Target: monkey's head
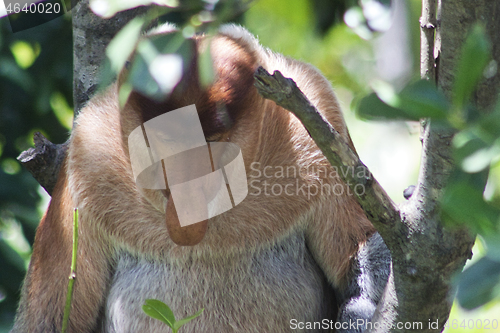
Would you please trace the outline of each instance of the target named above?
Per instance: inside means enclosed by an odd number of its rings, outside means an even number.
[[[263,101],[254,87],[254,73],[259,64],[255,52],[243,38],[234,38],[222,33],[212,37],[196,36],[185,41],[183,45],[190,57],[184,57],[183,72],[181,78],[167,97],[160,102],[137,91],[132,91],[121,113],[121,123],[124,148],[129,151],[128,138],[134,130],[141,127],[145,135],[144,123],[155,122],[155,118],[187,106],[195,105],[203,133],[205,142],[231,142],[237,144],[241,149],[247,165],[255,154],[258,131],[253,128],[258,122],[259,115],[253,115],[260,108]],[[181,227],[168,182],[170,178],[165,171],[165,161],[161,163],[164,173],[165,185],[163,189],[146,189],[138,186],[139,190],[152,205],[165,212],[167,226],[172,240],[179,245],[194,245],[201,241],[207,229],[207,220]],[[199,66],[203,55],[207,48],[210,52],[214,75],[214,81],[204,86],[201,82]],[[196,163],[189,163],[183,168],[194,174],[200,174],[200,166]],[[156,33],[147,37],[154,40],[166,36]],[[120,77],[119,81],[130,73],[124,72]],[[192,200],[204,200],[194,196]],[[146,138],[146,145],[150,147],[148,142]],[[164,67],[165,72],[170,69]]]

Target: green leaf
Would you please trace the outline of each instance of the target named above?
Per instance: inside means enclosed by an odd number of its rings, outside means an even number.
[[[478,172],[489,167],[492,162],[500,156],[500,118],[500,114],[496,111],[483,116],[474,124],[456,134],[453,139],[454,153],[457,162],[465,172]]]
[[[110,59],[106,57],[100,67],[99,72],[99,77],[98,90],[101,91],[105,90],[110,85],[115,81],[116,81],[117,75],[117,74],[112,68]]]
[[[32,78],[27,71],[22,69],[12,60],[8,58],[2,57],[0,60],[0,76],[12,81],[18,85],[26,91],[31,91],[35,86],[34,82]]]
[[[201,309],[193,315],[182,319],[175,322],[173,328],[174,330],[178,330],[180,327],[194,319],[201,315],[201,314],[204,310],[203,308]]]
[[[186,39],[179,30],[171,33],[151,36],[150,40],[159,52],[163,54],[175,53],[179,51],[180,48],[185,47],[185,43]]]
[[[460,277],[457,297],[461,306],[467,309],[474,309],[490,301],[496,296],[494,292],[495,288],[500,284],[500,262],[494,261],[487,257],[483,257],[479,261],[472,265],[462,273]]]
[[[140,41],[137,47],[137,51],[128,74],[127,81],[135,90],[158,101],[163,101],[170,94],[180,81],[183,75],[192,62],[194,47],[195,49],[195,41],[182,38],[179,38],[179,34],[174,34],[146,39]],[[161,53],[159,49],[164,50],[172,51],[172,53]]]
[[[491,143],[500,138],[500,98],[499,98],[493,112],[486,114],[482,113],[478,122],[479,128],[478,132],[480,133],[480,137],[486,142]]]
[[[456,179],[450,180],[450,183],[445,190],[441,203],[443,221],[461,225],[467,225],[476,231],[486,233],[494,231],[496,229],[495,225],[498,218],[498,211],[484,200],[483,193],[487,177],[487,172],[482,173],[469,174],[461,173],[462,179]]]
[[[481,171],[487,169],[490,165],[493,160],[500,156],[500,145],[493,145],[493,146],[482,148],[476,150],[471,154],[462,159],[461,166],[464,171],[472,173]]]
[[[125,1],[123,0],[90,0],[90,7],[94,13],[105,18],[109,18],[113,16],[118,12],[134,8],[140,6],[147,6],[153,4],[169,7],[177,7],[179,4],[179,0],[129,0]]]
[[[213,83],[215,79],[215,74],[211,52],[210,44],[211,40],[207,38],[208,39],[206,45],[207,45],[206,49],[201,52],[198,63],[199,75],[200,82],[203,87],[206,87]]]
[[[420,80],[405,87],[399,94],[399,98],[400,102],[399,105],[392,105],[401,109],[410,116],[418,119],[425,118],[442,119],[446,118],[450,106],[446,98],[442,92],[438,90],[434,84],[426,80]]]
[[[459,59],[453,90],[453,104],[457,109],[461,109],[467,102],[474,91],[478,82],[482,79],[483,72],[490,58],[491,49],[491,45],[485,31],[484,27],[478,24],[473,27],[462,48],[460,60]]]
[[[140,37],[144,25],[146,21],[145,17],[136,17],[127,24],[124,28],[119,31],[109,44],[106,50],[106,55],[110,61],[111,69],[117,74],[119,74],[127,61],[134,51],[136,44]]]
[[[456,134],[453,140],[454,152],[454,157],[464,172],[474,173],[483,170],[489,166],[492,160],[500,151],[493,145],[488,144],[475,133],[475,128],[470,128],[472,129],[465,130]]]
[[[135,91],[142,93],[143,95],[152,97],[160,101],[162,97],[161,91],[157,83],[150,74],[147,61],[142,54],[136,54],[132,63],[130,71],[127,80],[131,85]]]
[[[158,300],[154,299],[145,299],[145,303],[142,307],[143,311],[149,316],[155,319],[162,321],[174,330],[177,329],[173,326],[176,324],[175,317],[171,309],[164,303]]]
[[[356,111],[358,116],[365,119],[370,120],[408,120],[408,116],[399,110],[395,108],[390,106],[382,101],[375,93],[373,93],[362,99],[357,106]]]
[[[421,80],[407,86],[398,95],[393,91],[392,87],[385,83],[379,83],[373,87],[377,94],[372,94],[362,99],[357,108],[358,115],[363,118],[373,120],[410,120],[417,121],[422,118],[445,119],[448,113],[449,105],[443,93],[437,90],[433,83],[423,80]]]
[[[493,260],[500,261],[500,232],[495,232],[497,233],[491,233],[483,235],[482,236],[486,244],[487,250],[486,256]]]

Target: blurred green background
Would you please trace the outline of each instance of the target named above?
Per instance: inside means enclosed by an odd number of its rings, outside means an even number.
[[[363,161],[397,204],[404,201],[402,194],[405,188],[416,183],[420,159],[419,124],[408,122],[366,122],[356,119],[351,108],[352,103],[370,92],[373,85],[380,81],[388,82],[398,90],[411,80],[419,77],[419,35],[420,0],[394,0],[390,9],[387,1],[362,0],[364,13],[357,1],[303,0],[261,0],[254,3],[240,20],[259,39],[261,43],[275,51],[312,64],[319,68],[332,83],[340,100],[354,143]],[[29,261],[35,229],[50,199],[31,176],[15,159],[20,153],[33,145],[33,133],[38,130],[54,143],[62,143],[68,138],[72,123],[72,42],[71,17],[66,15],[41,25],[15,33],[11,32],[8,18],[0,19],[0,333],[8,331],[12,323],[19,295],[19,290]],[[497,300],[469,313],[454,304],[450,323],[459,323],[449,328],[448,332],[475,332],[483,331],[461,327],[462,320],[474,319],[476,328],[477,323],[499,318],[500,308]],[[480,241],[474,249],[476,260],[485,252]],[[500,332],[500,329],[488,329],[487,332]]]

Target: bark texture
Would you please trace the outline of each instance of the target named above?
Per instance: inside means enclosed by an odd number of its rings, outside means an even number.
[[[492,44],[492,60],[489,65],[489,74],[479,84],[473,99],[477,107],[481,110],[487,111],[491,109],[497,101],[500,90],[500,76],[498,72],[500,65],[500,2],[495,0],[439,0],[438,4],[440,5],[437,39],[440,41],[440,45],[436,45],[436,51],[439,55],[437,80],[438,85],[445,93],[449,98],[454,77],[454,73],[462,45],[468,33],[473,25],[479,22],[485,27]]]

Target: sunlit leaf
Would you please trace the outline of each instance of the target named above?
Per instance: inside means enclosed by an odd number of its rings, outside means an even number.
[[[500,138],[500,97],[493,112],[486,114],[481,114],[481,117],[478,122],[479,128],[478,132],[483,139],[487,142],[493,142],[499,138]]]
[[[478,137],[474,131],[470,130],[465,130],[456,134],[453,140],[454,151],[454,155],[457,162],[462,168],[464,171],[473,173],[484,169],[490,162],[492,158],[485,159],[484,153],[489,150],[490,146],[479,137]]]
[[[41,51],[39,44],[31,45],[30,43],[23,41],[16,41],[10,46],[12,54],[13,54],[15,59],[17,63],[21,68],[26,69],[30,67],[35,61]]]
[[[500,233],[496,232],[498,233],[490,233],[482,236],[486,245],[487,249],[487,251],[486,256],[496,261],[500,261]]]
[[[199,72],[199,76],[200,82],[203,87],[206,87],[213,83],[215,78],[215,74],[212,57],[211,55],[210,40],[208,40],[206,49],[201,52],[199,56],[198,66]]]
[[[361,2],[363,9],[363,13],[371,30],[378,31],[387,31],[391,27],[393,19],[393,14],[391,8],[391,1],[383,0],[365,0]]]
[[[164,303],[158,300],[152,299],[145,299],[145,303],[142,307],[143,311],[149,316],[155,319],[157,319],[163,322],[173,329],[175,329],[174,326],[176,324],[175,317],[171,309]]]
[[[131,82],[125,82],[120,86],[119,91],[119,98],[118,96],[120,108],[123,108],[125,105],[129,97],[133,90],[133,86],[129,83]]]
[[[99,72],[99,90],[102,90],[101,91],[106,88],[116,80],[117,76],[117,74],[112,68],[110,59],[106,57],[101,64],[101,66]]]
[[[150,74],[148,64],[144,58],[143,54],[137,54],[134,58],[128,77],[128,81],[132,86],[134,90],[139,92],[146,96],[150,96],[159,99],[161,99],[162,96],[160,88],[158,84]]]
[[[177,31],[171,33],[159,35],[155,35],[149,38],[151,42],[160,53],[165,54],[173,53],[177,53],[181,47],[185,44],[185,39],[181,32]]]
[[[53,111],[59,121],[64,127],[68,129],[68,130],[72,128],[73,122],[73,114],[74,116],[73,110],[69,105],[64,96],[61,92],[56,91],[52,93],[50,99],[50,104]]]
[[[487,175],[479,174],[467,174],[470,179],[453,180],[445,190],[442,200],[441,199],[442,216],[444,220],[456,224],[465,224],[480,232],[490,232],[495,230],[495,225],[498,218],[498,214],[497,210],[486,202],[483,197],[484,185],[486,183]],[[481,178],[481,184],[474,184],[477,177]]]
[[[106,50],[106,54],[110,62],[111,68],[117,75],[121,71],[129,57],[131,56],[140,37],[143,26],[146,21],[144,17],[136,17],[127,24],[124,28],[119,31],[109,44]]]
[[[449,109],[449,104],[443,93],[436,88],[434,84],[426,80],[420,80],[407,86],[398,94],[400,99],[400,104],[394,107],[400,108],[413,117],[418,118],[425,118],[430,117],[436,119],[445,119]]]
[[[453,139],[454,155],[458,163],[465,172],[478,172],[489,167],[493,160],[500,156],[500,121],[497,119],[498,115],[494,113],[482,117],[474,124],[456,134]]]
[[[462,169],[467,172],[473,173],[478,172],[485,169],[489,167],[493,159],[500,155],[500,147],[496,145],[476,150],[471,154],[464,158],[461,162]]]
[[[409,120],[409,117],[399,109],[392,107],[385,103],[374,93],[373,93],[362,99],[357,106],[356,112],[359,117],[369,120]],[[415,118],[410,120],[416,120]]]
[[[27,270],[31,254],[31,248],[24,235],[21,225],[13,219],[4,219],[0,225],[0,233],[3,235],[0,238],[0,252],[9,262],[15,266],[22,272]]]
[[[479,261],[472,265],[462,273],[460,277],[457,297],[461,306],[467,309],[474,309],[490,301],[496,296],[494,292],[495,288],[500,284],[500,262],[491,259],[487,257],[483,257]]]
[[[374,88],[377,94],[372,94],[362,99],[358,106],[357,111],[360,117],[375,120],[412,120],[417,121],[422,118],[430,117],[436,119],[445,119],[449,108],[448,103],[444,95],[431,83],[427,81],[422,80],[408,86],[397,95],[391,87],[386,84],[377,84]]]
[[[476,25],[472,30],[466,40],[462,48],[460,59],[458,63],[457,70],[453,87],[453,104],[460,110],[467,102],[475,89],[477,84],[483,76],[483,72],[490,58],[491,46],[490,42],[485,32],[484,26]]]

